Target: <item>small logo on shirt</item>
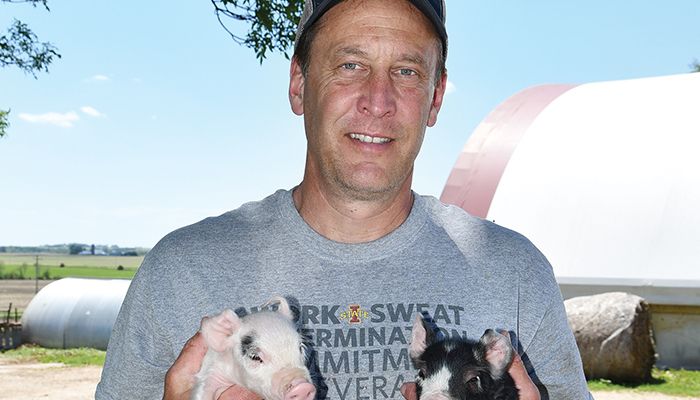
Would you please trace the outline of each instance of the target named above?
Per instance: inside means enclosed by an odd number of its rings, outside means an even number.
[[[363,318],[369,318],[369,313],[361,308],[361,306],[357,304],[349,305],[348,310],[341,312],[339,317],[342,321],[347,319],[350,324],[354,324],[361,323]]]

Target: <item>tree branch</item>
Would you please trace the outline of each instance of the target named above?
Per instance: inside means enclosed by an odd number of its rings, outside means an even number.
[[[48,8],[47,1],[49,0],[0,0],[1,2],[12,3],[31,3],[35,8],[37,5],[37,3],[41,3],[47,11],[50,11],[49,6]]]
[[[47,42],[40,43],[34,33],[30,30],[28,26],[15,18],[14,22],[8,30],[6,35],[0,36],[0,67],[4,67],[13,65],[18,67],[26,73],[30,73],[36,78],[36,72],[43,70],[48,72],[48,65],[52,62],[54,57],[60,58],[61,56],[53,45]]]
[[[700,72],[700,61],[697,60],[697,59],[693,59],[695,60],[689,65],[691,68],[691,72]]]
[[[211,0],[219,22],[236,43],[253,49],[261,63],[266,57],[268,51],[282,53],[288,58],[287,50],[291,48],[295,39],[296,28],[302,12],[304,0]],[[245,36],[241,36],[232,32],[225,23],[226,18],[248,25],[249,30]]]
[[[0,138],[1,138],[6,135],[6,130],[9,126],[9,123],[7,117],[10,112],[10,110],[4,111],[6,110],[0,110]]]

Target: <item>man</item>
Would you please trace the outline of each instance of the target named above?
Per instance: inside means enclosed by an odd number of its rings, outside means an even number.
[[[374,399],[415,397],[414,372],[407,354],[411,323],[419,311],[429,312],[439,327],[449,334],[478,338],[486,328],[499,328],[514,332],[531,365],[530,374],[545,399],[583,399],[589,397],[573,335],[569,331],[561,297],[548,262],[524,237],[411,191],[413,164],[422,142],[426,127],[435,125],[443,99],[447,78],[444,68],[447,40],[444,25],[444,5],[439,1],[375,0],[340,1],[307,1],[291,65],[289,95],[292,111],[303,116],[308,145],[304,177],[300,186],[168,234],[147,256],[132,283],[114,328],[103,375],[97,390],[97,399],[186,399],[206,349],[199,334],[191,338],[202,315],[212,315],[226,308],[242,307],[248,312],[276,293],[298,299],[301,320],[315,350],[314,364],[318,367],[329,399]],[[521,389],[521,400],[541,397],[518,358],[509,371]],[[253,398],[252,394],[234,386],[219,398]]]

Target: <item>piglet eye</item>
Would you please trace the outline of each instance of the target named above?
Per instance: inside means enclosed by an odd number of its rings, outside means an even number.
[[[482,386],[480,380],[480,378],[477,374],[477,376],[473,377],[467,381],[466,385],[472,392],[477,393],[479,393],[483,391]]]
[[[258,354],[253,352],[248,355],[251,360],[256,362],[261,363],[263,362],[259,355]]]

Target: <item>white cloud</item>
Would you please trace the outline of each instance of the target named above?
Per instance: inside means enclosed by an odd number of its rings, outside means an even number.
[[[445,95],[448,95],[454,93],[457,89],[453,82],[449,80],[448,80],[446,84],[446,88]]]
[[[46,123],[65,128],[73,127],[73,123],[80,119],[77,113],[72,111],[65,113],[50,112],[42,114],[35,114],[21,113],[17,116],[22,120],[32,123]]]
[[[87,79],[86,80],[86,81],[95,82],[104,82],[112,80],[108,77],[108,76],[100,74],[97,74]]]
[[[93,117],[105,117],[105,115],[94,108],[90,106],[84,106],[80,108],[81,111],[86,114]]]

